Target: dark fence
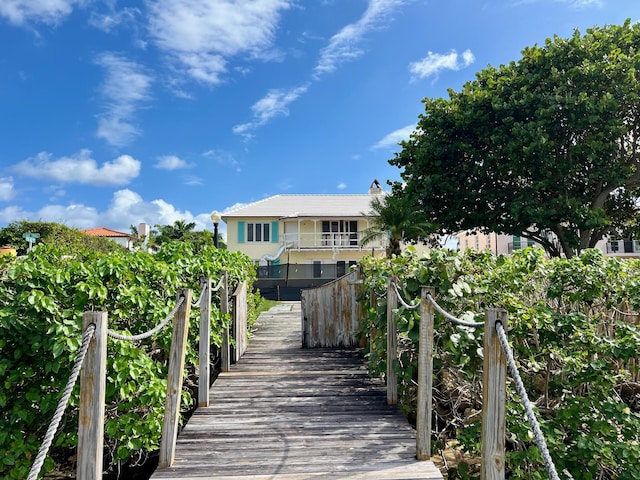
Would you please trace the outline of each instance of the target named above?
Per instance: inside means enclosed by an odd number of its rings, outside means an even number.
[[[257,267],[257,280],[254,284],[254,288],[258,290],[264,298],[275,300],[294,301],[300,300],[301,290],[318,287],[345,275],[356,261],[340,261],[332,264],[318,262],[311,264],[280,264]]]

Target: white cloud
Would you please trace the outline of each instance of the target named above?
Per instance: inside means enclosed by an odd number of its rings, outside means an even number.
[[[319,75],[332,72],[336,69],[338,64],[354,59],[362,55],[363,51],[358,45],[361,40],[367,32],[381,24],[396,8],[403,5],[407,1],[403,0],[369,0],[368,6],[365,12],[357,22],[347,25],[331,38],[329,44],[322,50],[320,58],[314,70],[316,75]]]
[[[100,211],[94,207],[77,203],[66,205],[53,204],[45,206],[34,212],[29,212],[17,206],[11,206],[0,210],[0,222],[10,222],[21,219],[36,221],[50,221],[60,223],[73,228],[86,229],[102,226],[124,232],[129,232],[130,225],[137,225],[142,222],[152,225],[167,225],[179,220],[196,223],[196,230],[211,229],[210,212],[203,212],[196,215],[187,210],[181,211],[162,199],[158,199],[149,201],[144,199],[137,193],[128,189],[123,189],[115,192],[105,211]]]
[[[174,170],[181,169],[190,168],[192,165],[177,156],[173,155],[168,155],[159,157],[158,160],[154,166],[155,168],[167,170]]]
[[[22,26],[31,21],[50,25],[54,25],[58,24],[72,12],[74,6],[82,4],[84,0],[0,0],[0,17],[5,17],[14,25]]]
[[[121,185],[126,184],[139,175],[141,162],[128,155],[122,155],[110,162],[106,162],[99,166],[91,156],[91,151],[85,149],[71,156],[53,159],[50,153],[42,152],[34,157],[23,161],[11,167],[14,172],[24,176],[46,180],[57,181],[63,183],[76,183],[96,185]]]
[[[258,57],[271,47],[280,16],[281,11],[288,9],[293,2],[289,0],[258,0],[240,2],[229,0],[148,0],[150,16],[149,32],[156,45],[178,61],[185,73],[196,80],[213,85],[220,83],[220,77],[226,70],[226,59],[244,53]]]
[[[460,57],[454,49],[448,54],[440,54],[431,52],[423,59],[416,62],[412,62],[409,66],[409,70],[412,74],[411,81],[415,81],[421,79],[434,75],[438,75],[443,70],[459,70],[472,64],[476,60],[471,50],[467,49]]]
[[[136,21],[136,17],[141,15],[140,9],[127,7],[119,11],[112,9],[107,13],[92,12],[89,20],[89,24],[94,27],[107,33],[123,24],[132,24]]]
[[[13,198],[14,194],[14,182],[12,177],[0,177],[0,201],[7,201]]]
[[[343,182],[340,182],[337,186],[336,188],[339,190],[343,190],[347,188],[347,184]]]
[[[404,140],[408,140],[410,135],[416,128],[416,124],[412,124],[404,127],[400,129],[394,131],[388,134],[371,147],[373,149],[384,149],[388,148],[397,147],[399,142]]]
[[[129,144],[141,132],[133,123],[136,109],[149,99],[149,92],[153,79],[145,73],[143,67],[120,56],[110,53],[106,53],[99,56],[96,63],[106,69],[106,78],[100,88],[100,92],[105,101],[106,111],[99,116],[97,136],[103,138],[112,145],[121,146]]]
[[[237,160],[232,152],[227,151],[219,149],[212,149],[207,151],[202,154],[205,158],[209,158],[215,160],[219,164],[224,166],[228,166],[234,168],[237,173],[242,171],[239,160]]]
[[[289,111],[288,106],[308,90],[308,84],[287,90],[283,89],[275,89],[269,90],[265,96],[254,104],[251,108],[253,115],[253,120],[247,123],[234,126],[232,131],[237,134],[246,135],[251,131],[265,124],[273,118],[277,116],[289,116]]]

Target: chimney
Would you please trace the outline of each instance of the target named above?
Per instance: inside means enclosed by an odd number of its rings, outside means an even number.
[[[140,239],[144,238],[143,243],[146,247],[149,241],[149,237],[151,228],[149,224],[144,223],[140,223],[138,227],[138,235],[139,239]]]
[[[368,194],[373,195],[378,195],[383,193],[383,191],[380,182],[376,179],[374,179],[369,188]]]

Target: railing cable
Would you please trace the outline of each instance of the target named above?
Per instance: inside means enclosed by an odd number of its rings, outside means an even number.
[[[414,304],[410,304],[405,301],[402,297],[398,289],[396,282],[392,282],[392,285],[399,301],[406,309],[411,310],[417,309],[420,305],[420,301],[419,300]]]
[[[223,287],[224,281],[224,277],[225,276],[221,277],[217,285],[210,290],[215,291],[216,291]]]
[[[501,344],[507,360],[507,364],[526,413],[529,423],[533,430],[535,441],[539,449],[551,480],[560,480],[549,452],[538,421],[517,368],[513,353],[508,343],[507,335],[501,322],[496,322],[496,330]],[[564,472],[571,478],[568,472]]]
[[[59,425],[76,382],[91,340],[95,332],[96,325],[91,323],[83,334],[81,345],[76,357],[72,371],[62,396],[59,401],[51,422],[43,440],[42,444],[26,480],[36,480],[41,470],[54,437]]]
[[[165,318],[162,322],[152,329],[144,333],[136,335],[124,335],[109,329],[107,332],[108,336],[115,339],[123,341],[130,341],[132,342],[142,340],[148,338],[164,328],[174,316],[182,304],[185,300],[184,296],[181,296],[172,310]]]
[[[479,328],[484,326],[484,322],[474,322],[462,320],[445,311],[435,300],[431,295],[432,294],[427,293],[426,297],[432,304],[436,310],[440,313],[446,318],[456,325],[471,328]]]
[[[207,287],[207,281],[203,281],[201,291],[198,299],[196,302],[192,302],[192,308],[196,308],[200,307],[201,302],[204,297]]]

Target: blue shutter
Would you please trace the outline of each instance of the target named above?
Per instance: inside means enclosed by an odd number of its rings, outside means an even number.
[[[245,222],[243,221],[239,221],[238,224],[238,243],[244,243],[245,241]]]
[[[279,241],[279,231],[278,233],[279,222],[275,221],[272,221],[271,226],[271,233],[272,237],[271,242],[274,243],[278,243]]]

